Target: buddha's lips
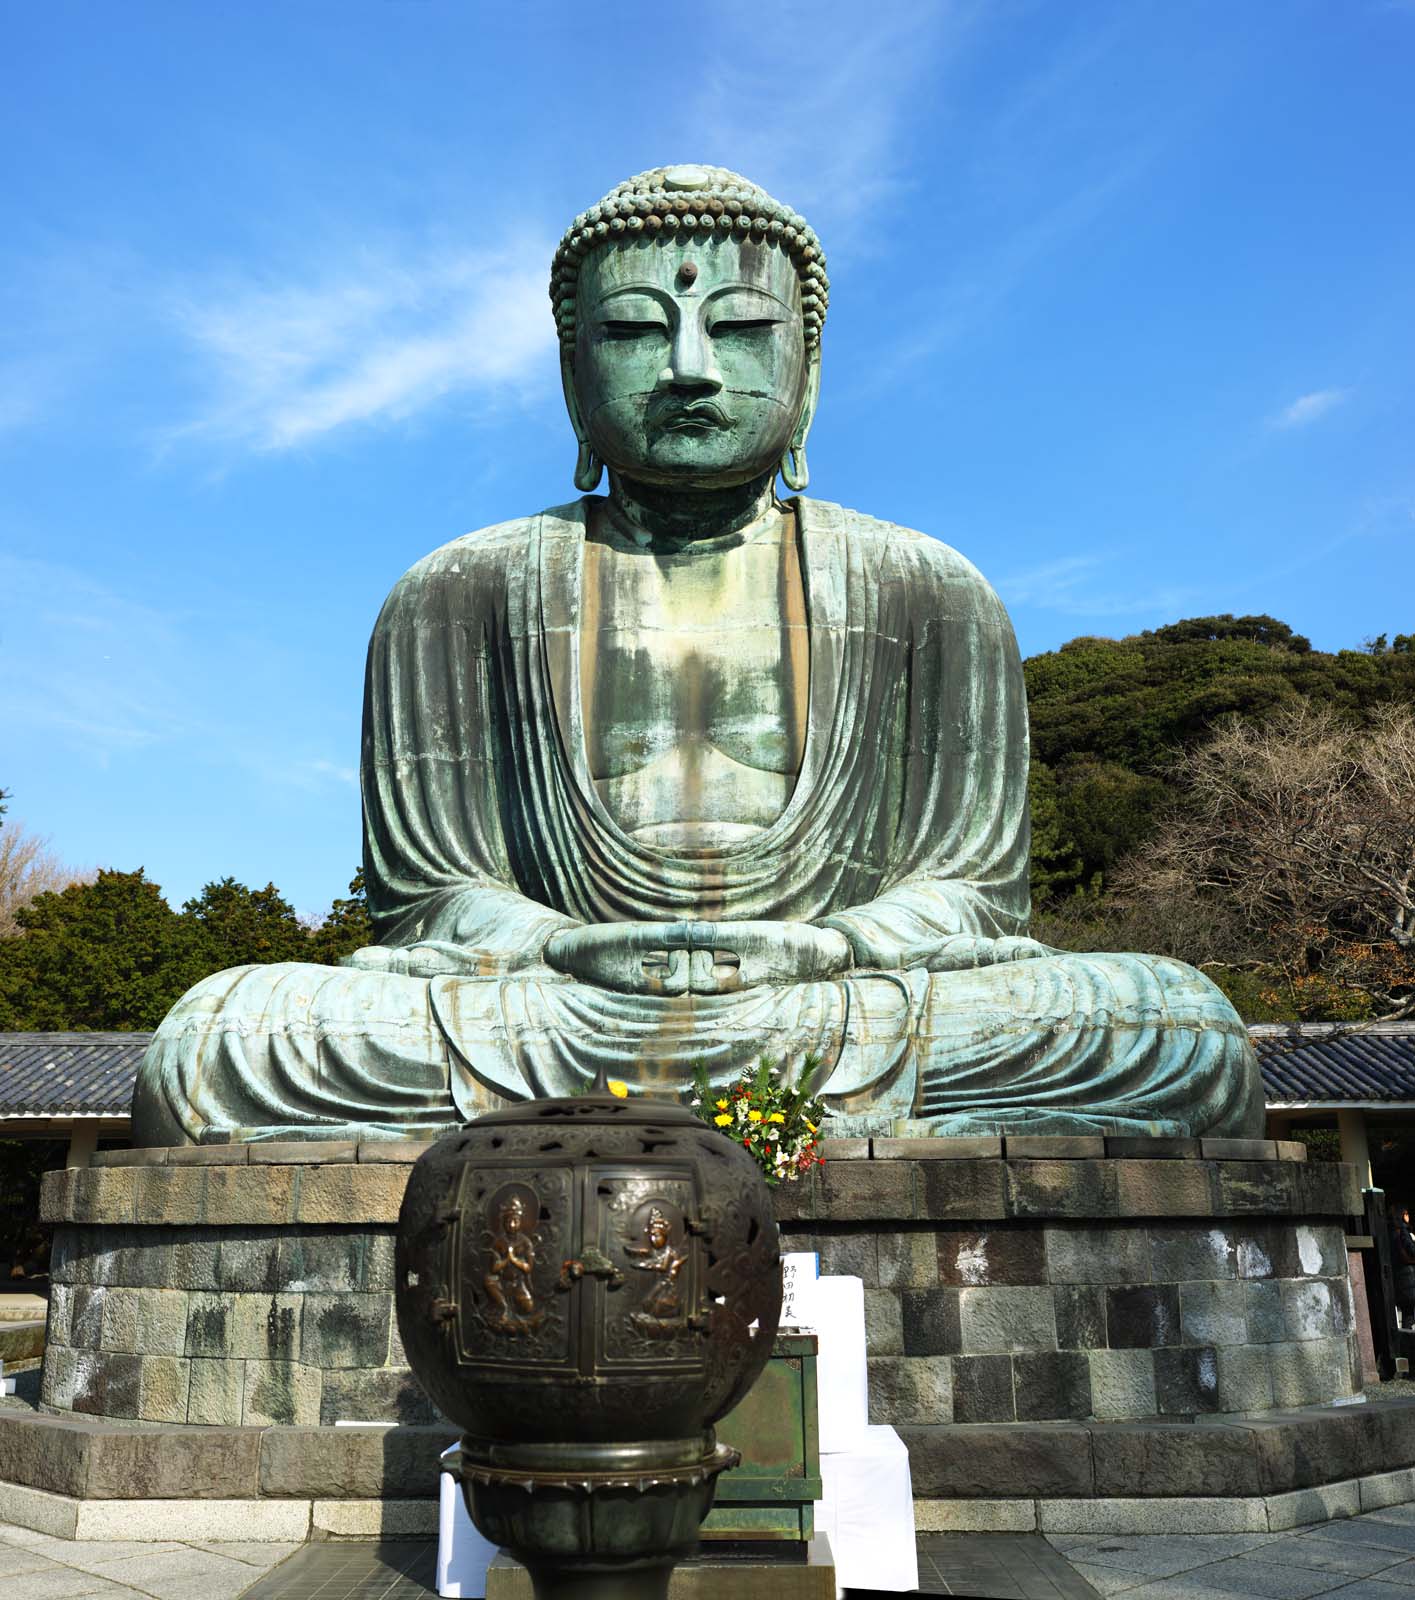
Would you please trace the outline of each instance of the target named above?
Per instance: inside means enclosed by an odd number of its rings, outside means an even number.
[[[677,403],[664,408],[662,412],[652,419],[655,425],[668,430],[679,431],[706,429],[729,429],[735,426],[733,419],[715,402],[703,400],[686,404]]]

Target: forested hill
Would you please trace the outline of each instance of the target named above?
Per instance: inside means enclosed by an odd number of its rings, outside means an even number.
[[[1260,722],[1303,700],[1362,722],[1378,704],[1395,701],[1415,706],[1415,633],[1372,639],[1362,648],[1329,653],[1312,649],[1310,641],[1270,615],[1193,618],[1120,639],[1086,636],[1025,660],[1034,760],[1033,795],[1037,865],[1034,887],[1041,897],[1081,885],[1102,889],[1106,871],[1146,836],[1170,788],[1165,775],[1177,752],[1205,739],[1226,714]]]

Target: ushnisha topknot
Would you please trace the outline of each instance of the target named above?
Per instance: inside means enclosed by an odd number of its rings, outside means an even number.
[[[829,282],[820,241],[805,219],[738,174],[718,167],[678,165],[651,169],[619,184],[598,204],[577,216],[562,238],[552,264],[550,293],[563,353],[571,354],[575,340],[576,290],[581,261],[600,244],[637,235],[665,237],[716,229],[774,242],[791,257],[801,281],[806,347],[818,345],[827,307]]]

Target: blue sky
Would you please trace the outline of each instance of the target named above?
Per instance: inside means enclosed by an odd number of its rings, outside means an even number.
[[[562,411],[545,281],[551,248],[568,220],[621,178],[658,163],[704,161],[739,169],[809,216],[831,259],[823,408],[811,440],[812,492],[939,535],[971,557],[1002,591],[1027,654],[1085,632],[1119,635],[1198,613],[1268,610],[1332,649],[1415,624],[1415,4],[1392,0],[982,0],[973,4],[478,5],[450,0],[249,0],[243,5],[0,1],[0,770],[13,812],[74,865],[144,866],[176,902],[222,874],[278,886],[314,914],[342,890],[360,854],[357,765],[362,654],[382,596],[411,561],[460,532],[570,498],[574,448]]]

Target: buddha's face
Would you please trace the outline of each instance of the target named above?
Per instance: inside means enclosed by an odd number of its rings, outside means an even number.
[[[579,275],[573,381],[582,426],[594,451],[613,471],[643,482],[709,488],[739,485],[772,470],[786,450],[803,411],[810,374],[803,334],[800,281],[789,257],[774,245],[717,233],[705,238],[643,239],[601,247],[584,262]]]

